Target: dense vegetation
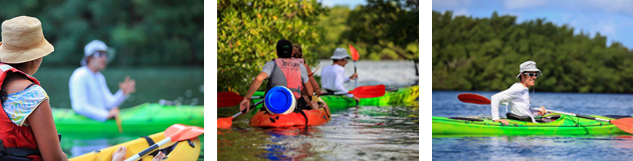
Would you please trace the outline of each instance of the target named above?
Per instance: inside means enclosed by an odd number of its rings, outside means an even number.
[[[317,64],[317,58],[329,59],[336,47],[343,47],[348,49],[348,44],[352,44],[359,52],[361,60],[402,59],[418,59],[418,4],[413,1],[401,0],[368,0],[366,5],[357,6],[352,10],[345,6],[325,7],[320,3],[314,0],[306,1],[297,0],[289,1],[261,1],[219,0],[218,5],[218,45],[217,49],[218,75],[218,91],[232,91],[244,93],[253,79],[261,70],[265,62],[277,57],[275,53],[275,43],[282,38],[302,47],[304,55],[308,63],[313,66]]]
[[[0,1],[0,21],[23,15],[35,17],[41,20],[45,37],[55,48],[55,52],[45,58],[42,66],[78,66],[83,54],[83,48],[89,42],[95,39],[100,39],[108,45],[116,49],[115,60],[110,65],[119,66],[174,66],[191,65],[201,67],[203,63],[203,26],[204,6],[202,0],[173,1],[169,0],[72,0],[65,1],[54,0],[25,0],[21,1]]]
[[[556,25],[543,19],[538,19],[520,23],[516,23],[516,16],[505,15],[499,16],[495,11],[490,18],[475,18],[463,16],[453,16],[452,12],[448,11],[444,13],[433,11],[432,24],[433,33],[432,38],[432,82],[433,90],[504,90],[518,80],[514,78],[519,73],[519,64],[528,60],[532,60],[536,62],[539,69],[543,70],[543,75],[537,78],[536,87],[539,91],[569,92],[626,93],[633,93],[633,53],[619,42],[613,42],[610,46],[606,45],[606,37],[597,33],[592,37],[584,33],[574,34],[574,28],[566,25]]]

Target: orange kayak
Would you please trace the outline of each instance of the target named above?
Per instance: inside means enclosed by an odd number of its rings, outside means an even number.
[[[265,127],[269,128],[274,127],[282,127],[303,126],[307,125],[308,126],[312,126],[324,124],[330,120],[330,112],[324,108],[322,108],[315,110],[303,110],[305,118],[303,114],[294,112],[286,114],[282,114],[272,115],[264,111],[259,111],[252,117],[250,121],[250,125],[254,127]]]

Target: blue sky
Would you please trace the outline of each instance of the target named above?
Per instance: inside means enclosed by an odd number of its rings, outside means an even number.
[[[538,18],[543,18],[559,26],[566,24],[574,29],[575,34],[579,34],[581,30],[592,37],[598,32],[602,35],[607,37],[607,46],[614,42],[619,42],[628,48],[633,48],[633,1],[627,0],[613,0],[609,1],[595,0],[497,0],[432,0],[432,10],[443,12],[447,10],[453,11],[454,15],[465,15],[480,18],[492,16],[493,11],[497,11],[501,15],[512,15],[517,16],[517,24],[529,20],[534,20]]]
[[[344,5],[348,6],[352,9],[356,7],[354,6],[365,4],[367,3],[366,0],[319,0],[317,1],[322,2],[322,4],[326,6],[331,7],[335,5]]]

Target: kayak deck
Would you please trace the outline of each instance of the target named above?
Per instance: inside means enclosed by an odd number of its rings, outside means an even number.
[[[71,161],[93,161],[112,160],[112,155],[119,147],[123,146],[127,147],[126,158],[128,158],[144,150],[150,146],[145,138],[141,138],[112,146],[98,151],[94,151],[86,154],[68,159]],[[200,140],[196,137],[196,138],[184,141],[178,142],[169,142],[164,145],[159,147],[159,149],[167,148],[173,146],[173,150],[166,155],[167,157],[165,161],[188,160],[195,160],[199,158],[201,146]],[[160,132],[149,136],[154,142],[158,142],[164,138],[164,132]],[[144,161],[147,160],[147,161],[152,160],[153,156],[147,155],[141,159]]]
[[[543,117],[552,117],[556,119],[551,122],[545,123],[536,123],[512,120],[509,120],[510,125],[503,125],[498,122],[493,122],[492,120],[462,119],[458,118],[454,119],[443,117],[432,117],[432,130],[433,136],[444,136],[448,135],[463,136],[474,136],[481,135],[485,136],[490,135],[621,135],[628,134],[610,123],[566,115],[550,114]],[[610,119],[610,118],[598,116],[592,116],[605,119]]]

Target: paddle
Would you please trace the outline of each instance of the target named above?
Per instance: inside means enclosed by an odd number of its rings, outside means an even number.
[[[226,129],[231,127],[232,125],[232,119],[242,114],[243,113],[245,113],[245,109],[244,111],[241,111],[231,117],[225,118],[218,118],[217,120],[217,124],[218,128],[222,128]],[[264,100],[262,100],[249,107],[249,109],[254,107],[264,102]]]
[[[356,62],[358,61],[359,57],[359,55],[356,49],[350,44],[349,45],[352,55],[352,58],[354,62],[354,73],[357,73],[357,69]],[[357,78],[355,80],[355,87],[358,87]]]
[[[116,115],[115,120],[116,123],[120,134],[122,134],[123,130],[122,129],[122,122],[119,116],[117,116]]]
[[[178,124],[174,124],[165,130],[164,134],[165,138],[157,143],[156,143],[152,145],[148,148],[133,156],[125,160],[126,161],[132,161],[137,160],[141,157],[153,151],[168,142],[172,141],[176,142],[194,138],[204,133],[204,129],[199,127],[193,126],[189,126]]]
[[[613,124],[621,130],[631,134],[633,134],[633,118],[623,118],[610,120],[599,118],[589,116],[581,115],[565,112],[552,110],[548,110],[548,111],[561,114],[574,116],[577,117],[588,119],[600,121],[612,123]],[[491,101],[487,98],[483,96],[475,94],[469,93],[463,93],[465,94],[460,94],[458,95],[458,99],[463,102],[468,103],[481,104],[483,105],[490,104]],[[532,108],[535,110],[539,110],[541,109],[536,108]]]
[[[364,86],[358,87],[348,92],[348,94],[352,94],[357,97],[362,98],[370,98],[383,96],[385,93],[385,86],[381,84],[380,85],[368,86]]]
[[[238,105],[244,98],[238,94],[233,92],[219,92],[218,95],[218,107],[228,107]],[[251,97],[251,99],[257,99],[262,98],[264,97],[258,96],[254,96],[256,97]]]

